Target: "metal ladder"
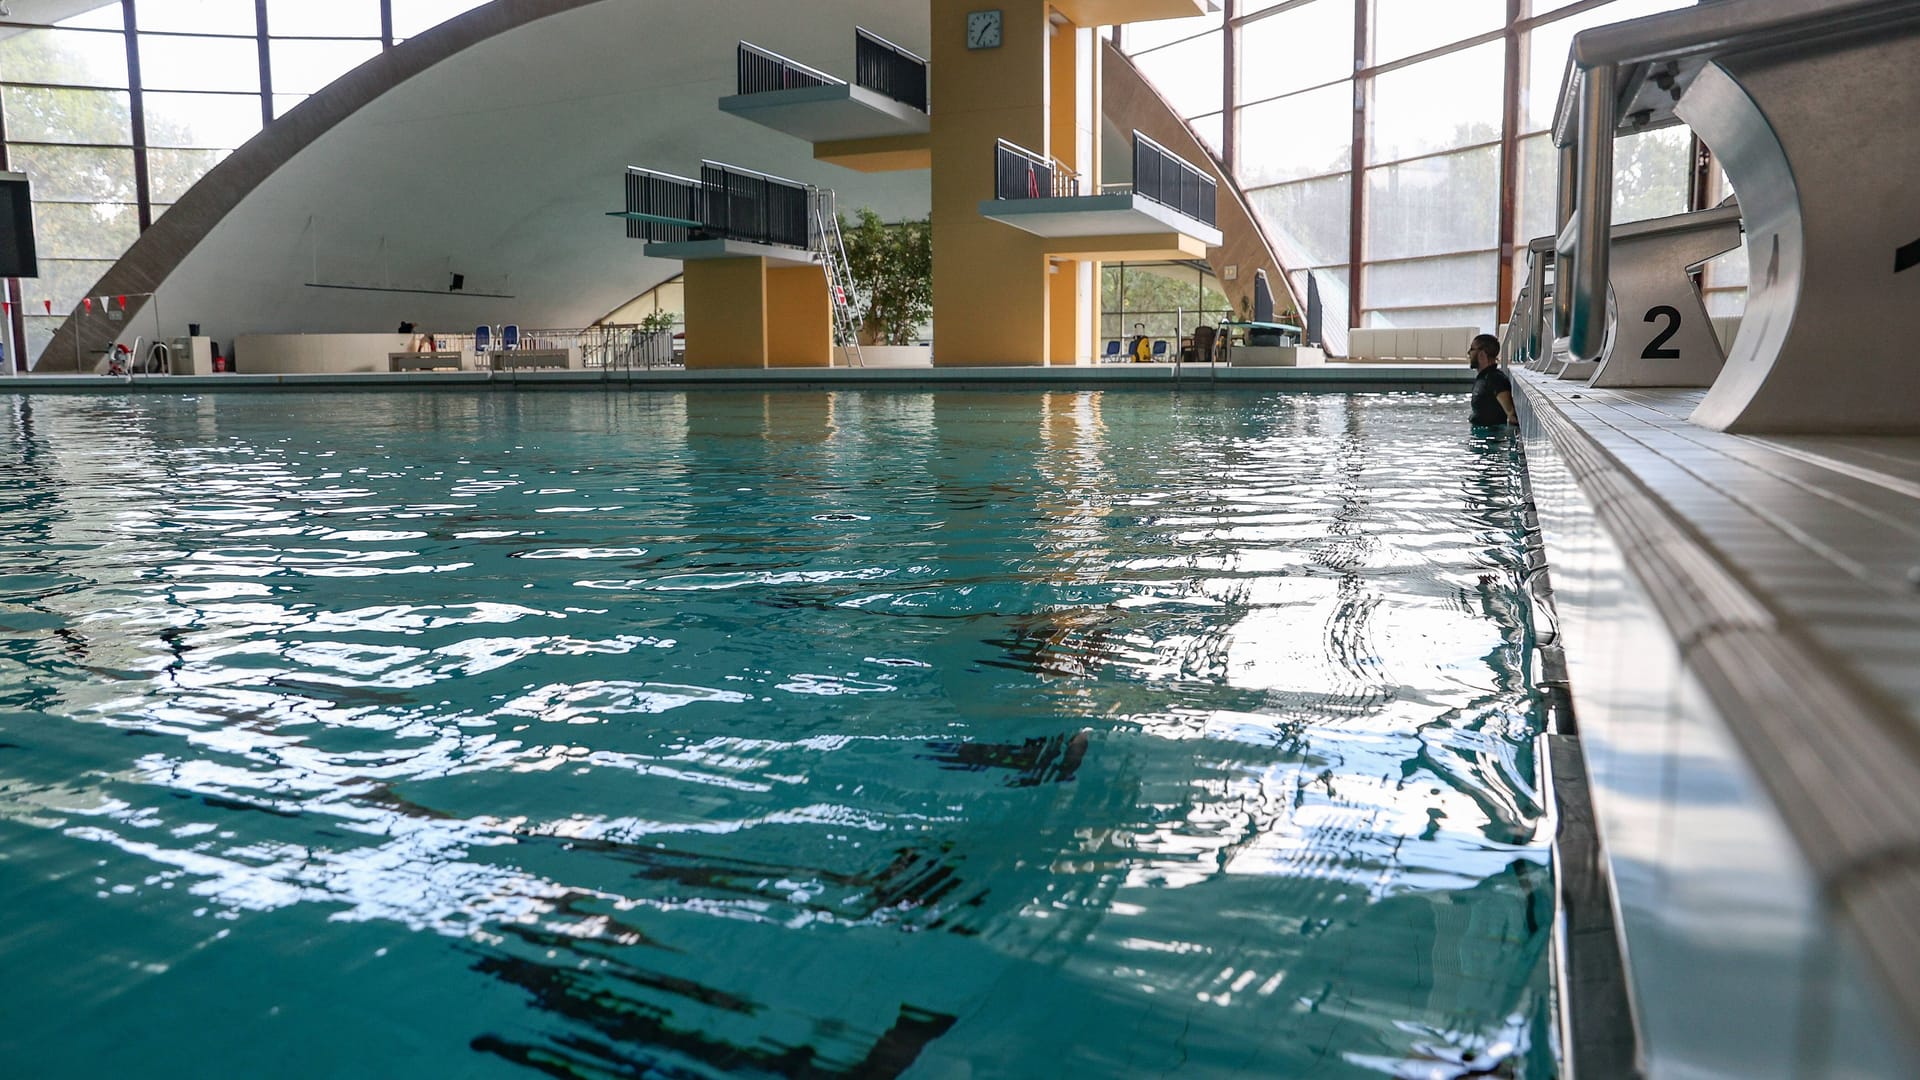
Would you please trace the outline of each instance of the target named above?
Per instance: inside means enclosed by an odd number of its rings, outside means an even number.
[[[836,334],[845,349],[849,366],[865,367],[858,340],[859,327],[854,314],[855,285],[848,265],[833,190],[814,189],[811,200],[815,252],[820,256],[828,287],[828,298]]]

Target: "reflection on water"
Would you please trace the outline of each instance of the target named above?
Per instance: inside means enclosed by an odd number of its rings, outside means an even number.
[[[0,455],[0,971],[0,1053],[32,1075],[899,1075],[1105,1074],[1466,1077],[1550,1075],[1544,958],[1552,895],[1529,741],[1536,730],[1509,451],[1469,437],[1458,399],[1405,395],[712,392],[680,394],[427,394],[11,399]]]

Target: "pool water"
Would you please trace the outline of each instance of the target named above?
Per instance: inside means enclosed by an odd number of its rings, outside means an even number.
[[[1509,446],[1471,437],[1459,395],[1218,392],[447,392],[7,398],[0,489],[0,1052],[9,1076],[1132,1076],[1550,1076],[1548,830],[1530,748],[1542,716],[1532,690],[1516,461]]]

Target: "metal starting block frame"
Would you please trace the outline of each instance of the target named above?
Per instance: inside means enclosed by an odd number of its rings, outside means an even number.
[[[1739,196],[1750,243],[1748,301],[1740,335],[1692,420],[1710,428],[1740,432],[1920,433],[1920,414],[1910,393],[1873,391],[1914,386],[1910,355],[1920,330],[1920,157],[1920,0],[1744,0],[1706,4],[1581,32],[1574,39],[1552,136],[1561,153],[1558,320],[1574,360],[1599,361],[1605,350],[1615,136],[1685,121],[1719,158]]]
[[[1556,340],[1546,331],[1547,305],[1531,303],[1530,295],[1552,295],[1555,290],[1546,282],[1545,272],[1556,263],[1556,237],[1540,237],[1530,242],[1526,308],[1531,324],[1523,330],[1529,367],[1568,379],[1587,380],[1593,387],[1711,387],[1722,370],[1726,356],[1689,270],[1740,245],[1742,211],[1732,203],[1714,209],[1615,226],[1610,232],[1608,318],[1600,356],[1590,361],[1573,358],[1564,348],[1544,349],[1540,344]]]

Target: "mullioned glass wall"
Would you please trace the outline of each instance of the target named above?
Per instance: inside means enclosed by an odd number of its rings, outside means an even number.
[[[397,43],[484,2],[472,0],[113,0],[50,23],[17,16],[0,19],[0,166],[27,174],[32,184],[40,276],[5,286],[11,323],[24,336],[26,357],[38,357],[54,330],[138,236],[206,172],[271,122],[341,75]]]
[[[1287,269],[1296,295],[1305,297],[1308,274],[1316,280],[1327,311],[1327,337],[1337,353],[1345,350],[1345,327],[1473,326],[1490,331],[1507,314],[1524,272],[1526,243],[1553,230],[1555,156],[1549,135],[1572,34],[1589,27],[1688,6],[1688,0],[1226,0],[1221,11],[1208,16],[1119,29],[1120,48],[1232,171]],[[1616,148],[1616,221],[1640,220],[1708,205],[1728,192],[1695,179],[1698,148],[1687,129],[1678,126],[1623,139]],[[1736,313],[1744,299],[1739,264],[1730,256],[1708,268],[1709,299],[1716,313]]]
[[[1526,241],[1551,230],[1555,157],[1548,134],[1571,36],[1579,29],[1684,6],[1684,0],[1226,0],[1220,12],[1118,30],[1120,47],[1238,178],[1301,297],[1312,274],[1326,303],[1329,344],[1344,352],[1345,326],[1496,325],[1518,288]],[[0,19],[0,164],[32,177],[42,276],[8,286],[7,297],[30,358],[135,238],[216,163],[306,96],[377,53],[485,0],[116,0],[53,23]],[[1684,127],[1623,139],[1617,149],[1618,220],[1635,220],[1709,204],[1729,193],[1718,171],[1697,169],[1696,148]],[[1705,285],[1715,314],[1737,314],[1744,300],[1744,264],[1735,253],[1708,266]]]

